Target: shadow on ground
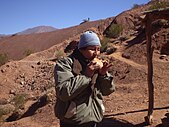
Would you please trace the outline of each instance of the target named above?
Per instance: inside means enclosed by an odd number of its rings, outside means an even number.
[[[147,109],[140,109],[142,110],[128,111],[129,112],[115,114],[105,115],[105,119],[104,117],[103,122],[98,126],[101,127],[144,127],[149,125],[149,124],[145,122],[137,124],[134,125],[130,123],[127,121],[116,119],[112,117],[115,116],[127,114],[141,112],[145,112],[149,110]],[[166,107],[162,107],[154,108],[154,110],[158,110],[169,109],[169,106],[164,106]],[[162,124],[158,124],[160,125],[154,126],[157,127],[162,127]]]
[[[98,127],[133,127],[134,125],[126,121],[118,119],[112,118],[104,118],[102,122],[100,123]]]
[[[122,120],[122,119],[108,118],[104,118],[102,122],[97,126],[100,127],[143,127],[152,126],[150,125],[145,122],[137,124],[133,125],[135,124],[130,123],[127,121]],[[153,127],[163,127],[163,125],[161,124],[159,124],[155,126]]]
[[[28,117],[34,115],[37,110],[42,107],[46,105],[48,101],[47,100],[47,96],[45,95],[43,96],[41,96],[38,101],[31,105],[27,111],[23,114],[18,113],[20,112],[15,112],[10,116],[6,119],[6,122],[10,122],[15,121],[21,119],[25,117]]]

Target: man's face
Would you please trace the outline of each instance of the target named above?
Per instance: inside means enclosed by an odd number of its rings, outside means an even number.
[[[84,56],[86,58],[90,60],[94,59],[94,58],[100,54],[100,46],[89,46],[87,47],[86,47],[80,50],[80,51]]]

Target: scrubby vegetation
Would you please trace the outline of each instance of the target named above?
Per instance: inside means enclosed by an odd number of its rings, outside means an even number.
[[[64,56],[65,52],[64,54],[64,50],[57,50],[55,53],[55,57],[59,58],[58,59]]]
[[[166,1],[161,2],[157,1],[154,1],[153,4],[152,3],[148,10],[153,10],[158,9],[165,8],[169,7],[169,2],[164,2]]]
[[[8,57],[7,54],[0,54],[0,66],[1,66],[7,62],[8,61]]]
[[[132,8],[133,9],[143,6],[143,4],[139,5],[140,4],[134,4]]]
[[[27,49],[24,53],[25,56],[28,56],[34,52],[30,49]]]
[[[17,94],[14,98],[13,100],[16,110],[21,109],[23,108],[26,101],[27,95],[25,94]]]
[[[100,50],[102,51],[100,52],[105,52],[107,49],[109,41],[110,41],[109,38],[105,37],[101,40],[101,45],[102,45]]]
[[[112,38],[117,38],[123,30],[123,28],[121,24],[112,24],[108,30],[107,32],[106,30],[106,36]]]

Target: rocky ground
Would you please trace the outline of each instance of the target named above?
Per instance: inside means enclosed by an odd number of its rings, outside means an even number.
[[[1,88],[1,98],[1,102],[4,107],[11,110],[17,110],[17,112],[7,116],[3,116],[3,118],[6,118],[7,122],[2,122],[0,126],[7,127],[58,127],[59,122],[57,118],[55,118],[54,113],[55,95],[53,75],[52,73],[55,62],[49,61],[29,61],[25,59],[20,61],[14,62],[9,63],[1,67],[1,73],[3,76],[6,75],[5,81],[1,81],[9,84],[8,88]],[[120,48],[116,52],[110,55],[105,55],[105,57],[108,57],[113,65],[110,72],[113,74],[116,87],[116,91],[110,95],[104,98],[104,103],[106,108],[105,117],[102,124],[99,126],[108,127],[118,127],[125,126],[123,127],[137,126],[139,127],[146,126],[144,118],[147,114],[148,104],[148,96],[147,73],[147,67],[146,63],[138,63],[137,60],[127,59],[121,56],[125,48],[117,46]],[[165,114],[169,112],[169,105],[168,95],[169,91],[168,86],[169,81],[168,77],[169,61],[169,56],[164,56],[161,60],[161,55],[155,50],[153,59],[154,71],[154,78],[153,78],[155,89],[155,93],[154,98],[155,98],[153,118],[154,122],[151,126],[161,126],[161,119],[165,117]],[[17,93],[21,93],[26,98],[25,100],[24,107],[19,100],[16,102],[13,100],[6,100],[3,98],[11,98],[17,95]],[[18,106],[18,110],[12,106],[13,105]],[[146,56],[141,56],[143,57],[143,62]],[[134,46],[132,50],[136,50]],[[10,105],[8,102],[5,101],[10,101]],[[23,94],[28,94],[27,96]],[[19,103],[15,104],[12,103]]]

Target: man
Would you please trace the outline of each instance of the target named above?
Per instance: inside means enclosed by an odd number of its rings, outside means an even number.
[[[74,50],[72,54],[68,56],[57,61],[55,68],[54,74],[56,85],[56,90],[57,100],[55,108],[55,112],[56,116],[60,119],[60,127],[96,127],[98,123],[102,121],[104,111],[103,100],[102,96],[106,96],[112,93],[115,89],[113,82],[113,77],[107,72],[111,66],[107,61],[102,61],[96,59],[100,53],[100,40],[96,33],[91,31],[87,31],[81,35],[79,43],[78,48]]]

